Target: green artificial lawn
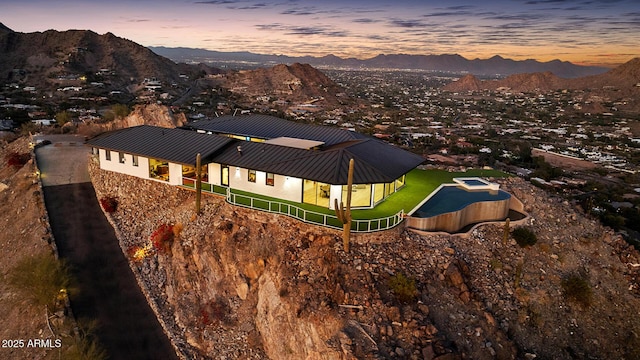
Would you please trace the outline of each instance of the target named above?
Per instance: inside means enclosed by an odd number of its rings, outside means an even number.
[[[400,190],[391,195],[381,203],[372,209],[360,209],[352,210],[352,218],[355,220],[361,220],[383,218],[394,215],[402,209],[405,213],[412,210],[415,207],[439,186],[444,183],[453,183],[453,178],[460,177],[507,177],[512,175],[496,170],[473,169],[465,172],[449,172],[445,170],[438,170],[434,169],[426,170],[414,169],[407,174],[405,183],[406,185]],[[329,215],[335,215],[334,211],[323,207],[302,203],[293,202],[246,192],[237,190],[232,190],[233,194],[244,195],[259,199],[289,204],[306,210]],[[256,203],[255,206],[262,206]]]
[[[391,195],[381,203],[372,209],[352,210],[352,217],[355,219],[371,219],[384,217],[393,215],[403,209],[405,213],[409,212],[437,188],[442,184],[447,183],[453,183],[453,178],[460,177],[505,177],[510,175],[501,171],[493,170],[474,169],[463,172],[449,172],[445,170],[439,170],[435,169],[425,170],[415,169],[407,173],[405,184],[403,188]]]

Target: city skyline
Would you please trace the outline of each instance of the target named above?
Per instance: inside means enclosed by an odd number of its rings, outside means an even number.
[[[557,59],[578,64],[614,66],[640,56],[640,7],[635,0],[493,0],[482,3],[464,0],[430,0],[364,1],[360,0],[315,2],[307,0],[283,0],[279,1],[239,0],[123,1],[66,0],[62,1],[28,0],[4,0],[0,22],[17,32],[41,32],[51,29],[62,31],[71,29],[90,30],[100,34],[109,32],[145,46],[188,47],[220,51],[247,51],[264,54],[303,55],[321,56],[332,54],[342,57],[370,58],[380,54],[459,54],[469,59],[479,58],[484,59],[497,55],[516,60],[532,59],[546,61]]]

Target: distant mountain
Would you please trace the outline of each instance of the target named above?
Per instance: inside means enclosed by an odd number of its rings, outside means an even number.
[[[467,75],[443,87],[444,90],[453,91],[470,91],[487,89],[492,90],[500,88],[508,88],[514,91],[523,92],[528,92],[537,90],[546,91],[561,89],[569,89],[590,90],[606,88],[614,88],[619,91],[623,89],[636,89],[640,83],[640,58],[635,58],[628,62],[606,72],[601,74],[577,78],[569,79],[559,77],[550,72],[542,72],[515,74],[499,80],[481,80],[472,75]]]
[[[520,92],[526,92],[545,91],[566,88],[571,80],[561,78],[550,72],[539,72],[537,73],[531,73],[515,74],[499,80],[481,80],[473,75],[467,75],[454,82],[445,85],[442,89],[448,91],[460,92],[465,91],[495,90],[501,88],[507,88],[513,91]]]
[[[243,97],[247,104],[253,103],[257,100],[265,104],[269,103],[271,107],[285,108],[306,105],[306,110],[314,110],[308,105],[321,106],[325,108],[333,108],[341,104],[353,102],[344,92],[342,88],[320,71],[307,64],[294,63],[290,65],[280,64],[272,67],[238,71],[230,71],[218,77],[220,86],[231,91],[234,95]],[[274,103],[274,99],[278,100],[279,105]]]
[[[179,65],[168,59],[158,55],[147,48],[109,33],[101,35],[85,30],[71,30],[62,32],[50,30],[44,32],[24,33],[15,32],[0,23],[0,83],[18,83],[35,87],[39,89],[82,84],[92,82],[101,82],[107,89],[126,91],[133,91],[142,84],[145,78],[159,80],[170,90],[170,84],[186,84],[186,79],[180,74],[201,73],[204,69],[192,66]]]
[[[479,76],[509,75],[530,72],[551,72],[559,77],[572,78],[605,73],[609,68],[589,66],[582,66],[557,60],[546,62],[541,62],[534,60],[517,61],[496,56],[489,59],[477,59],[469,60],[459,55],[454,54],[434,55],[414,55],[400,54],[386,55],[382,54],[369,59],[343,58],[332,55],[321,57],[306,56],[302,57],[293,57],[281,55],[265,55],[246,52],[220,52],[201,49],[183,48],[150,47],[151,50],[158,54],[180,62],[214,62],[245,61],[265,65],[279,63],[307,63],[314,66],[363,68],[384,68],[409,69],[463,73],[467,72]]]
[[[442,90],[457,92],[504,89],[513,92],[545,92],[564,89],[573,90],[579,90],[585,93],[585,97],[592,97],[591,102],[618,102],[617,108],[636,112],[640,112],[640,58],[634,58],[628,62],[601,74],[569,79],[559,77],[549,72],[527,73],[511,75],[503,79],[497,80],[481,80],[472,75],[467,75],[443,87]],[[605,111],[606,107],[597,107]]]

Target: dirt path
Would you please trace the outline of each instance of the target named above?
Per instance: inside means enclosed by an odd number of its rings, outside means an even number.
[[[70,262],[74,274],[78,280],[80,292],[71,295],[72,307],[77,318],[98,319],[99,327],[95,333],[108,352],[110,359],[177,359],[175,352],[143,295],[120,248],[114,232],[101,210],[91,183],[83,180],[88,179],[86,163],[89,149],[72,142],[57,143],[37,149],[38,163],[42,172],[45,202],[60,256]]]

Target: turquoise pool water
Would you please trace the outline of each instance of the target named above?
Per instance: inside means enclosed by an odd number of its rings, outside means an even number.
[[[487,182],[484,182],[480,180],[471,178],[462,178],[458,180],[460,181],[466,185],[469,186],[482,186],[487,185]]]
[[[460,210],[471,204],[478,202],[497,201],[510,199],[511,195],[503,190],[467,190],[458,186],[444,186],[434,194],[412,214],[413,217],[426,218],[442,214]]]

